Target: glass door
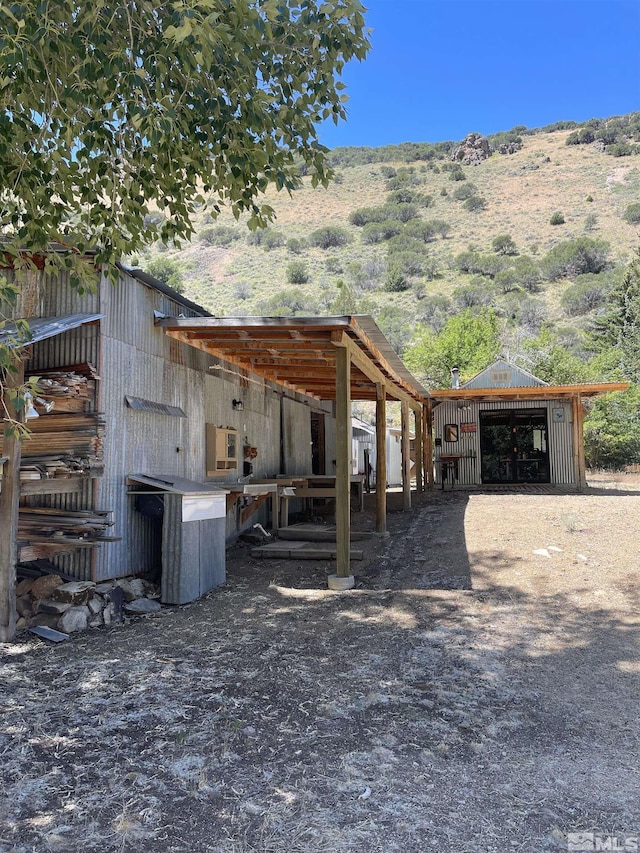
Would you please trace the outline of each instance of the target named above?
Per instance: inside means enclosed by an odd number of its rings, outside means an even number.
[[[484,411],[480,413],[481,481],[488,484],[550,482],[550,476],[547,435],[547,414],[545,409]]]

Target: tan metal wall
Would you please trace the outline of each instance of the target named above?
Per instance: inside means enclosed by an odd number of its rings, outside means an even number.
[[[434,409],[434,438],[442,438],[442,446],[434,448],[436,482],[440,482],[440,467],[437,463],[442,453],[461,453],[463,457],[458,464],[458,485],[481,485],[481,470],[479,416],[479,411],[487,411],[521,409],[543,409],[547,410],[548,432],[548,443],[550,467],[550,483],[561,485],[575,485],[575,476],[573,466],[573,432],[571,402],[566,400],[549,400],[547,401],[501,401],[465,404],[465,408],[459,408],[459,403],[451,400],[441,404]],[[444,425],[466,423],[474,422],[478,425],[475,433],[459,433],[459,441],[455,443],[444,443]],[[564,422],[554,422],[551,409],[564,409]]]

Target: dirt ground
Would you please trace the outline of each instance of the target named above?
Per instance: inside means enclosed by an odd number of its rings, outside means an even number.
[[[0,667],[0,851],[71,853],[86,851],[265,853],[381,853],[545,851],[567,850],[566,833],[581,830],[640,836],[640,790],[638,783],[640,668],[640,476],[615,480],[599,477],[585,494],[435,493],[422,496],[410,512],[389,515],[390,538],[368,540],[353,592],[327,592],[328,563],[254,560],[245,544],[229,551],[227,584],[197,603],[80,635],[55,647],[28,635],[3,650]],[[354,527],[371,528],[371,516],[355,512]]]

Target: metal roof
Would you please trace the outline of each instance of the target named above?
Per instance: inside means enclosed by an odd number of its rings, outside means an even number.
[[[75,313],[59,317],[37,318],[26,318],[25,322],[29,325],[29,334],[24,334],[15,322],[7,322],[0,330],[0,343],[16,349],[25,346],[47,339],[85,324],[96,322],[104,317],[104,314]]]
[[[168,335],[268,380],[321,400],[335,400],[337,346],[347,346],[351,353],[351,399],[356,400],[376,400],[376,385],[384,384],[388,399],[406,399],[415,407],[429,397],[429,393],[407,369],[371,317],[346,315],[330,317],[312,317],[160,318],[155,321]]]

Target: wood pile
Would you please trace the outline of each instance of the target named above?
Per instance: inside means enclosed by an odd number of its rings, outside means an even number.
[[[18,546],[19,560],[25,562],[52,557],[83,547],[92,547],[100,542],[117,541],[117,537],[107,536],[107,529],[113,525],[110,511],[98,510],[79,510],[73,511],[47,507],[29,507],[20,507],[18,527]]]
[[[95,400],[96,382],[99,377],[93,365],[89,364],[80,364],[60,369],[48,369],[37,371],[27,374],[27,378],[38,377],[38,395],[49,401],[54,401],[56,412],[86,412],[91,408]],[[36,409],[40,415],[44,411],[35,400]]]

